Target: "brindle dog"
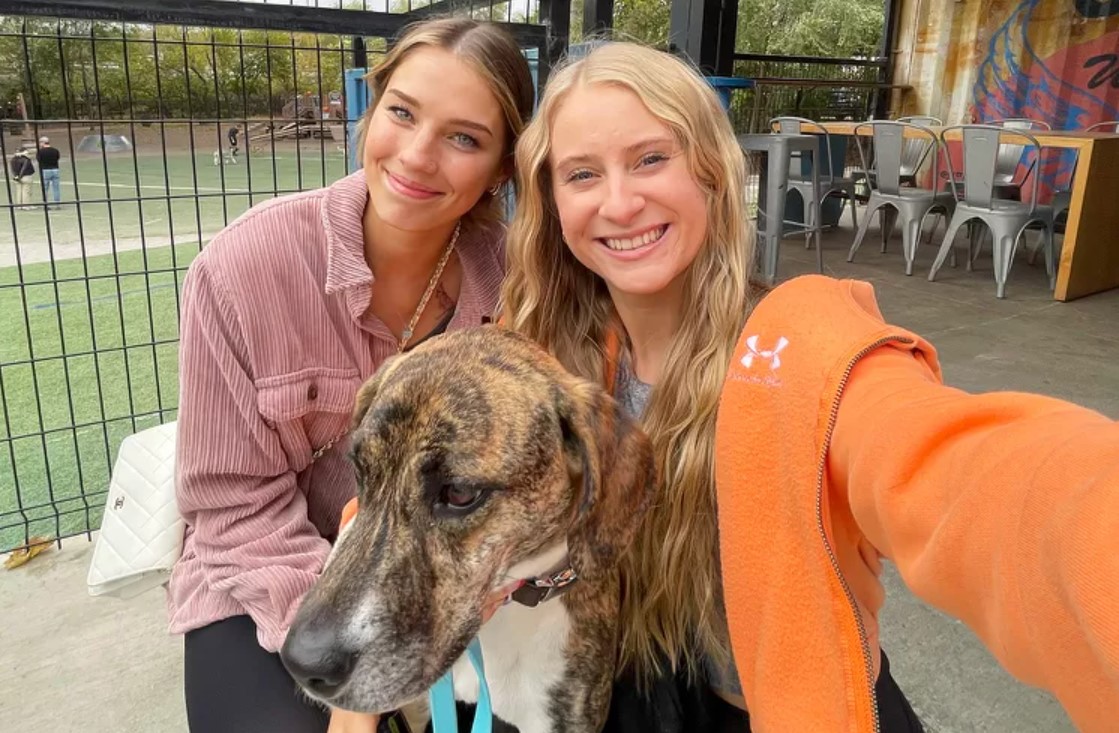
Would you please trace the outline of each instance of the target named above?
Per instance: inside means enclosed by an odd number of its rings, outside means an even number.
[[[358,393],[351,450],[359,484],[358,515],[341,535],[323,573],[304,600],[282,650],[283,661],[309,695],[331,706],[384,713],[419,699],[453,665],[458,699],[476,701],[478,681],[462,653],[476,635],[481,642],[495,714],[524,733],[597,733],[605,720],[615,668],[620,588],[616,562],[630,544],[651,497],[654,470],[649,439],[600,386],[573,376],[532,341],[494,325],[437,337],[385,363]],[[529,577],[551,574],[572,568],[579,578],[560,597],[532,607],[507,602],[483,627],[484,604]]]

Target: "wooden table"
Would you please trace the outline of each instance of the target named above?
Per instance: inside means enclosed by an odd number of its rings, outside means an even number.
[[[1071,192],[1071,200],[1058,270],[1054,297],[1060,301],[1067,301],[1119,287],[1119,133],[1037,130],[1027,132],[1045,148],[1077,149],[1079,157]],[[826,122],[820,125],[832,135],[854,135],[859,122]],[[1003,139],[1008,143],[1025,142],[1025,138],[1017,138],[1010,129]],[[959,130],[948,134],[948,140],[959,140]],[[872,134],[868,124],[860,130],[860,134]],[[813,132],[811,126],[805,125],[802,132]],[[941,128],[928,128],[939,133]]]

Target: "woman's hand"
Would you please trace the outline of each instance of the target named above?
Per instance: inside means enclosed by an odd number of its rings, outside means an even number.
[[[376,733],[380,716],[375,714],[359,713],[332,708],[327,733]]]

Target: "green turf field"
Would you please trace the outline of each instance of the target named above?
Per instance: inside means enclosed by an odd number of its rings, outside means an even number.
[[[80,155],[75,164],[65,158],[61,167],[62,207],[49,211],[43,207],[13,211],[13,231],[29,261],[46,261],[55,246],[71,257],[69,249],[83,242],[96,253],[118,247],[136,246],[142,236],[149,246],[209,237],[252,205],[279,192],[317,188],[345,175],[345,156],[332,146],[324,151],[316,142],[299,146],[285,146],[272,157],[266,148],[257,154],[241,155],[237,164],[214,165],[212,151],[170,151],[165,159],[159,151],[140,154]],[[13,248],[2,247],[0,265],[15,265]],[[0,191],[0,205],[8,204],[8,187]]]
[[[110,203],[74,203],[74,175],[68,159],[63,161],[63,206],[60,210],[12,211],[11,236],[0,240],[0,284],[0,552],[23,543],[26,523],[30,535],[66,536],[98,525],[112,461],[121,440],[134,431],[174,417],[178,391],[177,368],[178,294],[186,268],[205,241],[250,205],[272,197],[274,190],[312,189],[345,175],[345,160],[337,150],[320,156],[317,142],[312,150],[278,152],[275,160],[262,153],[216,168],[210,153],[169,153],[165,166],[163,156],[120,154],[108,157],[107,167],[98,156],[78,160],[77,178],[82,200],[112,198]],[[16,266],[14,238],[19,237],[20,266]],[[167,202],[165,194],[188,196]],[[146,199],[140,202],[118,201],[129,197]]]

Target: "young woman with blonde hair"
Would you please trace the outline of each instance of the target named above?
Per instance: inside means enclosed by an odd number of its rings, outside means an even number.
[[[655,448],[659,497],[623,570],[622,669],[608,730],[917,731],[921,725],[891,678],[877,639],[881,558],[892,559],[916,594],[969,624],[1010,671],[1055,693],[1081,727],[1104,731],[1119,708],[1119,616],[1114,591],[1119,582],[1115,540],[1106,518],[1119,515],[1119,426],[1092,411],[1034,395],[968,395],[941,385],[934,349],[922,338],[883,322],[869,284],[809,276],[768,291],[749,282],[754,242],[747,218],[744,162],[726,115],[712,89],[695,70],[672,56],[628,43],[608,43],[552,74],[536,115],[517,144],[518,207],[508,235],[508,273],[502,296],[504,323],[546,345],[573,373],[606,382],[623,406],[640,416]]]
[[[385,359],[441,331],[477,326],[495,310],[504,264],[501,194],[511,175],[513,145],[533,110],[534,90],[530,70],[516,42],[498,26],[462,18],[423,21],[406,31],[369,77],[374,100],[363,122],[362,169],[328,187],[259,204],[218,234],[193,263],[183,286],[177,500],[188,527],[182,556],[174,568],[169,590],[171,630],[185,635],[184,668],[187,721],[193,732],[265,733],[374,733],[377,718],[337,711],[331,715],[303,699],[277,655],[301,599],[323,568],[345,503],[357,492],[352,467],[345,455],[346,435],[356,390]]]

